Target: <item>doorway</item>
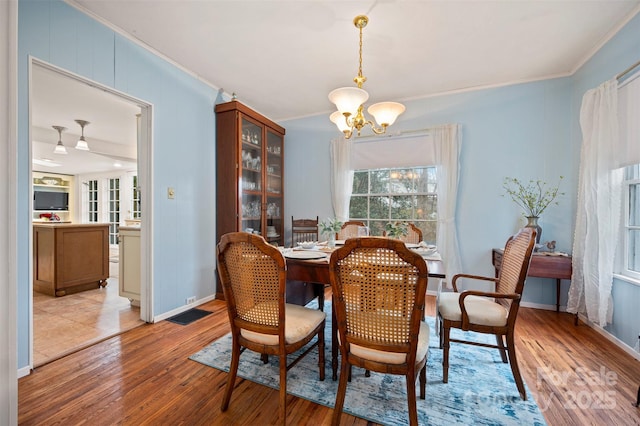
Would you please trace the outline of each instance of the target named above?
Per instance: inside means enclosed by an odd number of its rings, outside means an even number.
[[[108,223],[110,235],[109,247],[109,276],[104,287],[87,288],[58,297],[34,292],[33,257],[30,261],[31,286],[30,363],[33,368],[150,321],[153,316],[150,258],[152,214],[150,210],[151,178],[151,105],[147,103],[31,57],[29,68],[30,150],[32,161],[30,169],[32,188],[39,184],[39,190],[68,193],[68,209],[55,212],[37,211],[32,204],[30,222],[37,224],[52,217],[71,224]],[[139,281],[139,301],[121,296],[119,289],[120,271],[117,236],[118,226],[133,218],[137,215],[140,239]],[[121,191],[113,191],[108,185],[120,181],[127,186]],[[90,150],[75,147],[78,140],[85,140]],[[67,154],[54,154],[57,145],[63,145]],[[33,250],[33,235],[30,235],[29,249]]]

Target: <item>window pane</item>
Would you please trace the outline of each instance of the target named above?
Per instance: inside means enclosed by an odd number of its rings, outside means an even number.
[[[383,169],[381,170],[372,170],[370,174],[371,184],[370,192],[373,194],[383,194],[389,193],[389,169]]]
[[[412,219],[414,208],[415,201],[415,197],[411,195],[407,196],[391,196],[391,219]]]
[[[388,220],[381,221],[377,221],[371,220],[370,222],[369,220],[370,234],[372,236],[382,236],[385,228],[385,226],[388,221]]]
[[[437,217],[437,199],[435,195],[418,195],[417,198],[416,213],[415,218],[419,220],[422,219],[426,219],[435,220]]]
[[[354,174],[353,186],[352,190],[352,194],[368,194],[369,179],[369,175],[368,171],[355,171]]]
[[[352,219],[368,219],[367,202],[367,196],[352,196],[351,198],[349,212],[349,217]]]
[[[436,170],[433,166],[428,168],[421,168],[415,170],[416,182],[416,193],[436,193]]]
[[[372,219],[389,219],[389,197],[383,196],[371,196],[370,199],[370,206],[369,217]]]
[[[628,252],[628,269],[632,271],[640,273],[640,253],[638,250],[640,247],[640,230],[630,230],[628,234],[629,241],[628,242],[629,251]]]
[[[389,193],[408,193],[413,192],[414,174],[412,169],[408,170],[402,169],[398,169],[394,170],[390,170],[390,188]]]
[[[640,204],[640,199],[637,197],[640,193],[640,184],[629,184],[629,226],[640,226],[639,220]]]
[[[423,233],[423,240],[427,243],[436,244],[436,237],[437,221],[428,221],[426,222],[420,222],[417,224],[422,229]]]

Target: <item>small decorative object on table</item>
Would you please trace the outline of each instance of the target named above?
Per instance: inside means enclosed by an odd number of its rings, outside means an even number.
[[[327,220],[322,222],[319,224],[320,232],[324,234],[328,234],[328,246],[332,248],[336,246],[335,245],[336,233],[340,231],[343,223],[336,218],[328,218]]]
[[[389,237],[398,239],[399,238],[408,235],[408,225],[406,222],[396,221],[394,222],[388,222],[385,226],[385,231]]]
[[[559,193],[559,184],[553,187],[548,187],[546,182],[539,180],[530,180],[526,185],[516,178],[505,177],[503,181],[504,195],[509,195],[514,202],[524,209],[523,215],[528,219],[527,227],[531,227],[537,229],[536,243],[540,243],[542,229],[538,223],[538,219],[543,212],[556,198],[559,194],[564,196],[564,193]],[[560,176],[561,181],[564,176]]]

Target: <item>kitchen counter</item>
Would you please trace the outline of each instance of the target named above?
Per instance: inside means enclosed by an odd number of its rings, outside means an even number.
[[[86,224],[79,224],[56,222],[47,222],[39,223],[33,222],[33,287],[35,291],[55,296],[63,296],[67,294],[106,286],[109,273],[109,224],[90,223]]]

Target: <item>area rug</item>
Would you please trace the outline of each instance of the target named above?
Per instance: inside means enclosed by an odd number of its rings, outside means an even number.
[[[182,325],[187,325],[212,313],[211,311],[202,310],[200,309],[194,308],[166,319],[167,321]]]
[[[419,425],[450,425],[455,423],[481,425],[546,425],[545,419],[527,387],[528,401],[522,401],[517,390],[509,365],[503,363],[497,350],[452,343],[450,352],[449,383],[442,383],[442,350],[438,349],[439,340],[434,329],[434,318],[427,318],[431,331],[430,348],[428,353],[426,399],[417,401]],[[344,412],[377,423],[391,426],[408,424],[405,377],[371,372],[371,377],[364,377],[364,370],[354,367],[351,382],[347,384]],[[326,379],[322,382],[318,380],[317,353],[316,348],[288,372],[287,389],[290,394],[330,407],[334,406],[338,383],[331,380],[331,368],[330,315],[328,315],[326,334]],[[240,358],[238,376],[278,390],[279,372],[277,357],[270,357],[269,364],[263,364],[259,355],[251,351],[245,351]],[[231,358],[231,335],[227,334],[189,358],[195,361],[228,372]],[[493,343],[494,337],[452,330],[452,336]],[[325,302],[325,312],[330,312],[331,306]],[[419,396],[419,385],[417,381],[417,393]]]

